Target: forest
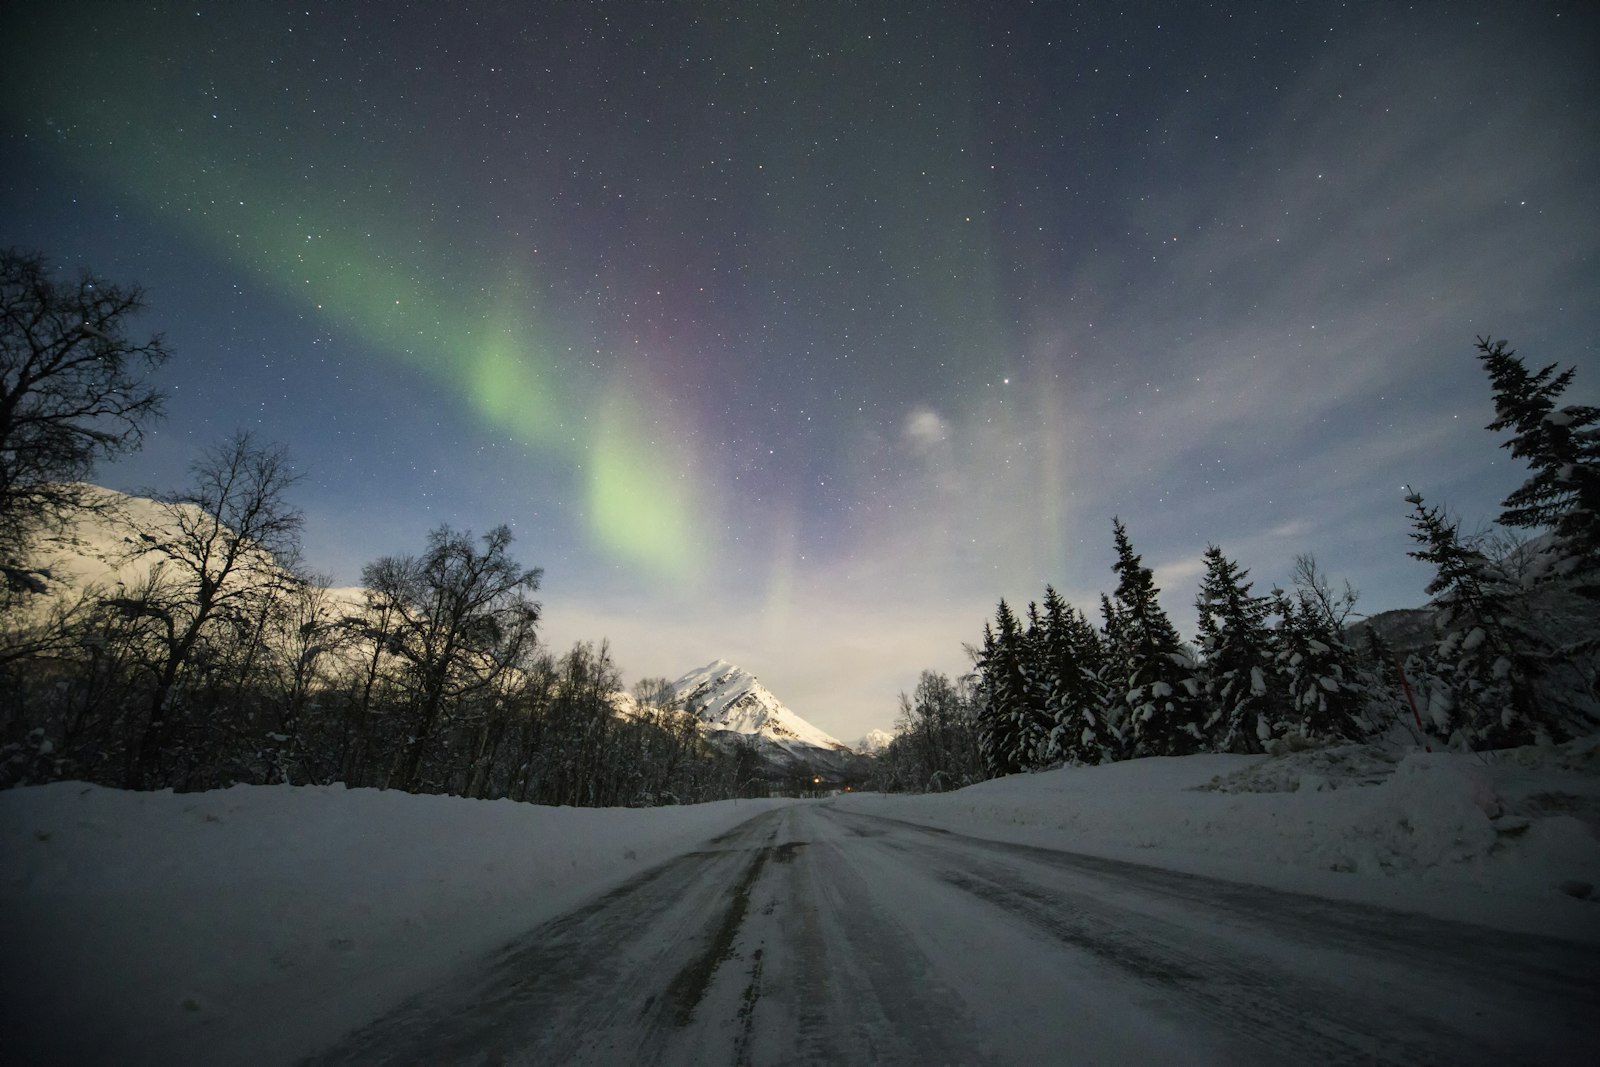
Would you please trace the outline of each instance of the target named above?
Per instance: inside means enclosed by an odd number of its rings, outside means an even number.
[[[359,593],[341,594],[303,564],[292,492],[297,476],[285,449],[240,432],[202,452],[183,491],[145,502],[88,485],[97,464],[134,450],[163,407],[148,374],[172,357],[161,338],[130,333],[145,294],[84,273],[73,283],[56,280],[41,255],[11,250],[0,262],[0,788],[69,778],[132,789],[200,790],[238,783],[340,784],[567,805],[656,805],[762,794],[774,786],[754,743],[715,742],[650,679],[619,701],[620,673],[603,641],[555,654],[538,642],[540,570],[515,560],[507,526],[475,535],[440,525],[416,553],[382,557],[364,566]],[[1433,568],[1430,641],[1400,649],[1356,611],[1356,591],[1335,588],[1310,555],[1299,557],[1289,587],[1257,592],[1246,570],[1214,544],[1206,549],[1196,642],[1181,639],[1123,522],[1112,519],[1116,584],[1093,621],[1051,587],[1019,613],[1003,600],[970,650],[973,672],[955,680],[929,671],[902,701],[896,738],[877,762],[877,788],[934,792],[1038,768],[1200,752],[1252,753],[1405,734],[1411,743],[1475,750],[1557,741],[1593,729],[1600,716],[1596,677],[1600,606],[1600,408],[1559,404],[1575,373],[1553,364],[1532,371],[1504,342],[1480,337],[1476,353],[1491,383],[1494,432],[1531,473],[1506,499],[1495,531],[1477,537],[1412,491],[1413,558]],[[110,563],[133,567],[137,582],[79,587],[53,571],[52,549],[84,530],[110,531]]]
[[[1158,600],[1159,590],[1120,519],[1112,518],[1115,590],[1100,597],[1098,625],[1049,587],[1019,615],[1004,599],[969,653],[975,670],[957,681],[926,671],[912,696],[903,696],[896,737],[880,760],[878,785],[889,790],[939,791],[1006,774],[1063,765],[1209,752],[1250,754],[1341,742],[1402,738],[1406,743],[1472,751],[1557,742],[1594,731],[1600,715],[1600,408],[1559,404],[1576,372],[1551,364],[1532,371],[1505,342],[1478,338],[1477,356],[1490,382],[1494,417],[1486,426],[1530,470],[1526,481],[1506,497],[1494,529],[1469,537],[1457,520],[1410,489],[1411,557],[1435,570],[1427,588],[1432,637],[1398,649],[1379,624],[1356,615],[1357,592],[1347,583],[1337,590],[1310,555],[1298,556],[1289,586],[1258,593],[1241,564],[1210,544],[1197,597],[1198,641],[1184,642]]]

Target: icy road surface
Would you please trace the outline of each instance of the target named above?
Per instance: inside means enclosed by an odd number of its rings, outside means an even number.
[[[770,811],[510,944],[436,992],[417,997],[312,1060],[316,1064],[759,1064],[1201,1063],[1590,1064],[1600,1020],[1600,949],[1032,847],[991,842],[812,803]]]

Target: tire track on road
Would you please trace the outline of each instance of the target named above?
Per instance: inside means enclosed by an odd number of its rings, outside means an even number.
[[[304,1062],[309,1065],[501,1063],[652,1063],[671,1050],[667,1035],[688,1020],[702,991],[696,969],[714,970],[729,914],[714,907],[726,885],[754,880],[750,870],[763,864],[782,811],[763,813],[707,844],[722,845],[685,854],[641,874],[574,911],[542,925],[463,971],[456,981],[418,995]],[[662,974],[686,975],[681,982],[662,984]],[[674,963],[688,955],[694,962],[674,972]]]

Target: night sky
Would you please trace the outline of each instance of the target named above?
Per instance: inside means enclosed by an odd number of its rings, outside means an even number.
[[[1577,399],[1594,400],[1600,375],[1600,17],[1591,3],[936,4],[690,3],[81,3],[9,3],[0,17],[0,240],[150,291],[143,329],[164,331],[177,356],[161,374],[170,412],[142,453],[99,472],[116,489],[176,488],[199,449],[242,427],[287,445],[301,470],[307,560],[336,584],[355,584],[365,561],[420,549],[430,528],[514,526],[518,559],[545,568],[543,637],[555,648],[608,636],[629,681],[727,658],[751,670],[799,713],[846,740],[889,722],[923,666],[956,672],[1001,595],[1023,605],[1052,583],[1097,618],[1097,592],[1113,588],[1110,517],[1120,515],[1187,633],[1203,549],[1216,541],[1267,589],[1305,552],[1359,587],[1366,612],[1422,603],[1428,568],[1408,558],[1406,482],[1479,529],[1524,473],[1498,446],[1474,335],[1505,337],[1531,362],[1578,365]]]

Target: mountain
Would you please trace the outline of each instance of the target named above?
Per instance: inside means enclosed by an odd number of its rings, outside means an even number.
[[[1352,647],[1361,648],[1365,643],[1367,630],[1375,630],[1401,657],[1430,648],[1437,643],[1438,636],[1435,630],[1435,612],[1430,608],[1401,608],[1382,612],[1351,622],[1346,629],[1346,640]]]
[[[809,768],[832,777],[854,778],[862,772],[862,759],[847,745],[818,728],[784,705],[776,696],[747,671],[720,658],[699,669],[688,672],[671,685],[671,697],[706,726],[713,735],[722,734],[725,740],[753,739],[774,773],[788,773]]]
[[[884,752],[893,740],[895,735],[890,731],[882,729],[873,729],[859,739],[855,747],[855,751],[864,756],[875,756]]]

